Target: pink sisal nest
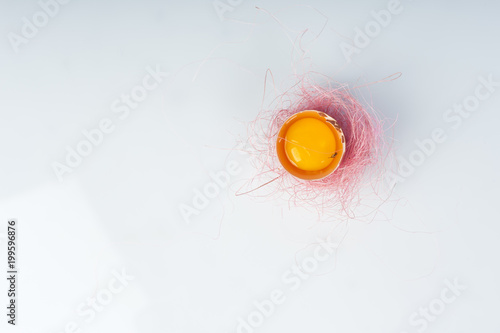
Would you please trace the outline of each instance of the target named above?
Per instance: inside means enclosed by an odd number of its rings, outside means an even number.
[[[384,160],[387,153],[384,135],[383,123],[371,108],[367,109],[353,97],[346,86],[340,86],[333,88],[326,88],[302,81],[295,92],[288,92],[278,99],[279,106],[271,111],[263,111],[255,121],[250,124],[247,146],[247,152],[251,154],[253,163],[257,170],[256,174],[240,190],[238,194],[248,194],[268,198],[272,196],[286,197],[290,205],[311,208],[327,214],[339,213],[350,218],[355,217],[354,210],[360,203],[360,194],[363,188],[367,188],[372,192],[377,192],[378,184],[382,177]],[[321,111],[336,119],[345,134],[346,148],[343,159],[337,170],[330,175],[320,180],[301,180],[288,173],[281,165],[276,154],[277,135],[282,125],[292,115],[303,110],[314,110]]]

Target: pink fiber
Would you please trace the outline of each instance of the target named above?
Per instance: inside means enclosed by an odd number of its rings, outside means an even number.
[[[335,88],[326,88],[303,81],[296,91],[286,93],[277,100],[278,107],[274,110],[262,112],[256,120],[249,125],[248,152],[252,155],[254,164],[259,171],[238,193],[268,198],[272,196],[286,196],[291,205],[313,208],[329,214],[339,212],[345,216],[354,217],[354,209],[360,202],[360,191],[367,186],[372,192],[376,190],[376,183],[381,179],[386,146],[384,136],[383,123],[371,108],[367,109],[353,97],[346,86],[339,86]],[[338,169],[326,178],[311,181],[298,179],[288,173],[281,165],[276,154],[277,133],[283,124],[291,115],[304,110],[315,110],[324,112],[337,120],[344,133],[346,140],[346,150],[342,161]]]

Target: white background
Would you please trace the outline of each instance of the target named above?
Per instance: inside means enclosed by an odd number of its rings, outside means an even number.
[[[10,33],[21,35],[24,16],[30,20],[41,9],[37,1],[0,1],[0,146],[1,168],[0,176],[1,268],[6,262],[5,237],[7,218],[19,219],[19,268],[18,327],[6,324],[7,280],[0,282],[1,332],[64,332],[68,323],[76,322],[81,332],[237,332],[238,318],[247,318],[255,309],[254,302],[268,299],[273,290],[283,290],[286,299],[254,332],[416,332],[422,327],[410,323],[409,316],[439,299],[448,281],[458,280],[466,289],[428,324],[427,332],[498,332],[499,294],[498,258],[500,229],[498,216],[500,87],[455,129],[443,117],[445,111],[474,93],[480,76],[500,82],[498,1],[401,1],[401,11],[348,63],[340,46],[354,41],[357,29],[374,20],[370,12],[388,9],[388,1],[234,1],[221,20],[211,1],[74,1],[61,5],[57,13],[16,51],[9,39]],[[296,82],[296,76],[312,70],[354,87],[361,82],[375,82],[400,71],[403,75],[394,81],[372,85],[359,91],[365,101],[388,119],[396,120],[394,128],[395,154],[407,158],[416,149],[415,140],[429,138],[434,128],[442,128],[448,137],[405,182],[397,184],[385,217],[372,222],[353,220],[336,257],[325,263],[294,292],[282,277],[336,223],[278,200],[260,200],[234,195],[239,183],[251,177],[252,169],[243,155],[229,154],[239,137],[245,137],[246,123],[255,119],[261,108],[267,68],[274,74],[276,88],[266,90],[274,98]],[[238,161],[242,171],[187,224],[179,211],[180,204],[191,204],[195,191],[211,182],[210,173],[223,171],[231,160]],[[65,163],[68,146],[74,149],[84,137],[82,131],[94,130],[104,117],[113,120],[114,130],[60,182],[53,168],[54,162]],[[111,110],[112,103],[141,83],[149,67],[171,73],[125,120]],[[114,271],[124,271],[135,278],[87,323],[76,308],[106,289]],[[302,35],[304,54],[297,54],[297,37]]]

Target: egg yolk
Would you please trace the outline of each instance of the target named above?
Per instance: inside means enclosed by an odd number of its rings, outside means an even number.
[[[293,165],[302,170],[307,171],[318,171],[328,166],[331,162],[336,150],[336,143],[334,135],[326,123],[314,118],[304,118],[293,123],[288,129],[285,136],[285,152],[288,159]]]

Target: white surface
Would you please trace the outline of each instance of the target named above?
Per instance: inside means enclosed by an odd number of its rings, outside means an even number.
[[[428,307],[455,278],[468,288],[427,326],[429,332],[492,332],[500,329],[497,319],[500,275],[497,263],[499,228],[497,210],[500,88],[456,129],[442,118],[446,110],[474,93],[480,76],[500,81],[498,4],[492,1],[400,1],[404,9],[348,64],[339,46],[355,37],[355,29],[373,21],[370,11],[387,9],[388,1],[243,1],[224,15],[232,20],[221,21],[210,1],[73,1],[63,6],[38,33],[15,53],[7,37],[10,32],[20,33],[25,15],[28,19],[41,8],[35,1],[20,3],[2,0],[1,5],[0,78],[1,234],[8,218],[16,217],[20,224],[19,326],[9,327],[2,312],[1,332],[64,332],[68,322],[77,321],[82,332],[236,332],[239,317],[245,318],[255,310],[254,302],[268,299],[273,290],[283,290],[285,299],[255,332],[418,332],[408,318],[421,307]],[[414,140],[428,138],[435,127],[444,129],[448,138],[405,182],[397,185],[393,199],[402,201],[388,208],[394,216],[372,222],[353,221],[335,259],[322,264],[314,277],[307,278],[295,292],[282,276],[313,247],[301,250],[325,234],[325,228],[312,228],[318,216],[287,206],[286,202],[263,202],[233,195],[238,182],[249,177],[251,169],[243,156],[227,153],[245,131],[244,123],[255,118],[262,102],[266,69],[271,69],[279,92],[294,84],[294,72],[315,71],[351,85],[379,80],[399,71],[404,74],[397,80],[370,86],[362,93],[381,114],[397,120],[394,134],[397,154],[406,157],[416,148]],[[231,185],[186,225],[178,206],[191,203],[195,188],[200,189],[211,181],[210,172],[220,172],[235,158],[243,170],[231,178]],[[60,183],[51,167],[54,162],[64,162],[67,146],[74,148],[104,117],[112,120],[116,128]],[[148,66],[172,73],[124,120],[111,110],[111,104],[143,81]],[[107,287],[114,271],[123,269],[136,278],[87,324],[76,312],[78,306]],[[292,42],[306,29],[302,46],[307,52],[301,64]],[[1,279],[0,304],[7,302],[5,279]]]

